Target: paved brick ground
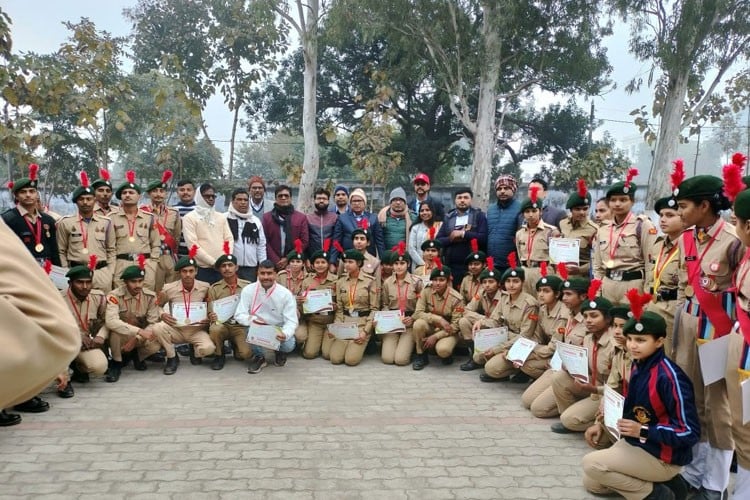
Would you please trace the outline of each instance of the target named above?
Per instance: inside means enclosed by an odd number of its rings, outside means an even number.
[[[25,414],[23,424],[0,430],[0,497],[108,499],[196,498],[365,499],[588,499],[581,485],[580,458],[588,449],[580,436],[560,436],[549,432],[550,422],[533,418],[519,405],[522,388],[511,384],[483,384],[478,381],[478,372],[460,373],[458,363],[445,368],[435,361],[421,372],[381,364],[377,356],[368,356],[360,367],[333,366],[321,359],[309,361],[293,356],[285,368],[268,367],[259,375],[247,375],[245,364],[229,359],[224,370],[216,373],[207,366],[192,366],[184,359],[176,375],[165,377],[154,363],[145,373],[126,369],[117,385],[98,380],[76,387],[76,396],[66,401],[47,391],[52,410],[40,415]]]

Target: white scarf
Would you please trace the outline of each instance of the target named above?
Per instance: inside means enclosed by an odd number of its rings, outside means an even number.
[[[199,189],[195,194],[195,199],[196,205],[194,210],[198,215],[200,219],[204,221],[207,225],[211,226],[215,226],[215,219],[213,216],[216,212],[214,207],[209,205],[202,196]]]

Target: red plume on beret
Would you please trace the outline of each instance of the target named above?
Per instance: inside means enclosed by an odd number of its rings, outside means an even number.
[[[88,268],[92,272],[96,270],[97,260],[98,262],[98,257],[95,255],[91,255],[89,258]]]
[[[738,165],[742,168],[744,168],[747,158],[743,153],[739,152],[736,153],[732,155],[732,163]]]
[[[577,189],[578,195],[581,199],[585,200],[588,193],[587,187],[584,179],[580,178],[577,182]]]
[[[435,238],[436,230],[435,226],[431,226],[428,230],[428,237],[430,240],[434,240]]]
[[[508,256],[508,261],[510,269],[511,268],[517,268],[518,266],[517,257],[515,252],[511,252]]]
[[[397,250],[396,250],[399,256],[403,256],[405,254],[406,248],[406,244],[403,240],[399,242],[397,246]]]
[[[639,174],[639,172],[637,168],[631,168],[629,169],[628,169],[626,177],[625,186],[629,188],[632,180]]]
[[[538,200],[538,195],[540,188],[540,187],[536,185],[529,187],[529,196],[532,203],[532,204],[536,204]]]
[[[344,249],[340,242],[337,240],[333,242],[334,249],[335,248],[339,253],[343,254],[344,253]]]
[[[563,280],[568,280],[568,272],[567,268],[565,264],[561,262],[557,264],[557,272]]]
[[[494,269],[494,257],[490,256],[488,256],[486,260],[486,267],[489,271],[493,271]]]
[[[685,178],[684,163],[682,159],[677,159],[673,161],[674,168],[671,174],[671,184],[673,195],[679,186],[684,180]]]
[[[126,178],[127,182],[131,184],[135,184],[135,172],[132,170],[128,170],[126,173]]]
[[[592,301],[596,299],[597,295],[598,292],[602,284],[602,280],[598,279],[593,279],[590,284],[589,288],[588,289],[588,298]]]
[[[294,242],[295,252],[298,254],[302,254],[302,243],[301,239],[298,238],[294,240]]]
[[[436,268],[440,270],[444,269],[443,268],[443,264],[440,258],[438,257],[433,257],[433,263],[434,263]]]
[[[85,171],[81,171],[79,175],[82,187],[87,188],[90,186],[90,183],[88,175]]]
[[[53,264],[52,264],[51,260],[47,259],[44,261],[43,268],[45,272],[45,273],[49,275],[51,272]]]
[[[626,291],[626,296],[631,306],[631,310],[632,314],[636,321],[639,321],[644,311],[644,305],[645,305],[652,300],[653,296],[647,293],[640,294],[637,289],[633,288]]]
[[[33,181],[37,180],[38,170],[39,172],[39,166],[33,163],[29,165],[29,178],[32,182]]]
[[[6,185],[9,190],[12,190],[14,186],[14,182],[12,181],[8,181]]]
[[[230,244],[228,240],[225,240],[223,244],[223,253],[226,255],[230,255],[231,253],[230,248]]]
[[[189,251],[188,255],[189,259],[194,259],[197,254],[198,248],[200,248],[196,245],[192,245]]]
[[[547,263],[546,261],[542,261],[540,264],[540,273],[542,277],[547,277],[548,274]]]
[[[324,240],[322,246],[323,251],[327,253],[329,251],[331,243],[331,240],[332,239],[328,238]]]
[[[139,254],[137,263],[138,267],[142,270],[145,270],[146,258],[144,254]]]
[[[165,170],[163,173],[161,181],[162,184],[167,184],[172,177],[174,173],[170,170]]]
[[[109,171],[105,169],[99,169],[99,174],[102,179],[106,181],[110,181],[111,175]]]
[[[472,238],[470,241],[471,249],[472,253],[477,253],[479,250],[478,241],[476,238]]]
[[[724,165],[722,170],[723,178],[723,192],[730,202],[734,202],[735,199],[740,192],[747,188],[747,187],[743,181],[742,176],[743,172],[741,164],[731,163],[730,164]]]

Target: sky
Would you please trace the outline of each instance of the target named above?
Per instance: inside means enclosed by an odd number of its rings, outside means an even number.
[[[11,17],[14,52],[52,53],[67,38],[68,32],[62,23],[66,21],[77,21],[82,17],[87,17],[94,22],[98,29],[107,31],[116,36],[127,36],[130,32],[130,26],[122,14],[123,9],[135,6],[136,0],[109,0],[105,2],[88,0],[43,0],[32,2],[25,0],[3,0],[2,9]],[[648,90],[631,96],[624,91],[625,84],[634,77],[645,73],[649,69],[646,65],[635,60],[627,51],[627,27],[618,24],[615,28],[615,34],[606,41],[610,62],[613,67],[611,78],[616,85],[601,96],[593,97],[596,118],[605,121],[595,133],[598,137],[606,130],[618,141],[624,144],[632,143],[638,139],[639,134],[629,115],[630,111],[642,105],[650,105],[651,95]],[[209,135],[224,152],[225,164],[227,161],[228,145],[231,129],[231,115],[219,95],[208,102],[205,115]],[[539,106],[566,100],[553,96],[540,96],[537,100]],[[578,98],[577,104],[587,110],[591,102]]]

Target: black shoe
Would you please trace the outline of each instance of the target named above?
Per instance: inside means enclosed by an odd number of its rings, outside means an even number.
[[[668,481],[662,483],[669,488],[673,493],[676,499],[684,499],[688,498],[688,494],[690,487],[686,480],[679,474]]]
[[[203,360],[200,358],[196,357],[195,352],[194,346],[191,344],[189,346],[189,357],[191,365],[201,365]]]
[[[287,359],[287,353],[283,352],[279,350],[275,352],[275,358],[274,365],[278,367],[282,367],[286,365]]]
[[[33,413],[40,413],[45,412],[49,410],[49,403],[36,396],[13,407],[15,410],[24,412]]]
[[[676,498],[673,492],[666,486],[662,483],[653,483],[653,489],[651,493],[643,500],[675,500]]]
[[[263,368],[267,366],[267,363],[264,357],[258,356],[254,356],[251,360],[248,369],[248,373],[252,374],[256,374],[261,372]]]
[[[82,372],[78,369],[77,365],[74,360],[70,366],[72,370],[71,381],[74,381],[78,383],[88,383],[90,380],[89,373]]]
[[[110,383],[114,383],[118,381],[120,377],[123,363],[117,361],[111,360],[106,374],[105,381]]]
[[[166,359],[165,355],[160,349],[160,351],[151,355],[146,358],[146,361],[148,361],[156,363],[164,363]]]
[[[225,341],[223,345],[223,350],[224,354],[233,354],[234,350],[234,348],[233,344],[229,341]]]
[[[561,422],[556,422],[558,423],[552,424],[550,428],[552,432],[560,434],[569,434],[575,432],[565,427]]]
[[[186,357],[189,356],[189,345],[185,344],[183,344],[175,347],[177,354],[181,355]]]
[[[58,396],[62,398],[71,398],[73,397],[75,393],[71,382],[69,381],[66,386],[62,389],[57,391]]]
[[[166,375],[170,375],[174,374],[177,370],[179,363],[179,355],[175,353],[175,357],[167,358],[165,366],[163,372]]]
[[[695,495],[690,500],[725,500],[728,496],[726,490],[722,492],[717,491],[713,490],[709,490],[703,487],[701,487]],[[658,496],[653,498],[659,498]],[[650,496],[646,498],[651,498]]]
[[[510,382],[513,383],[523,384],[527,383],[532,380],[528,375],[521,371],[519,371],[519,372],[515,374],[510,378]]]
[[[148,367],[145,361],[140,359],[137,353],[134,349],[133,354],[133,365],[135,370],[139,371],[143,371],[147,370]]]
[[[477,363],[470,356],[470,358],[467,362],[460,365],[460,370],[463,371],[471,371],[482,368],[482,365],[481,365]]]
[[[412,365],[413,370],[421,370],[429,364],[429,359],[426,353],[417,354]]]
[[[507,381],[509,377],[499,378],[494,378],[489,375],[485,372],[481,373],[479,377],[480,381],[487,383],[492,383],[496,382]]]
[[[447,366],[452,364],[454,360],[453,356],[452,355],[445,358],[441,358],[441,364]]]
[[[222,370],[225,364],[225,360],[226,358],[224,354],[215,356],[213,361],[211,365],[211,369],[214,370]]]
[[[21,423],[22,419],[21,415],[18,414],[8,413],[4,410],[0,410],[0,427],[11,426],[16,425]]]

